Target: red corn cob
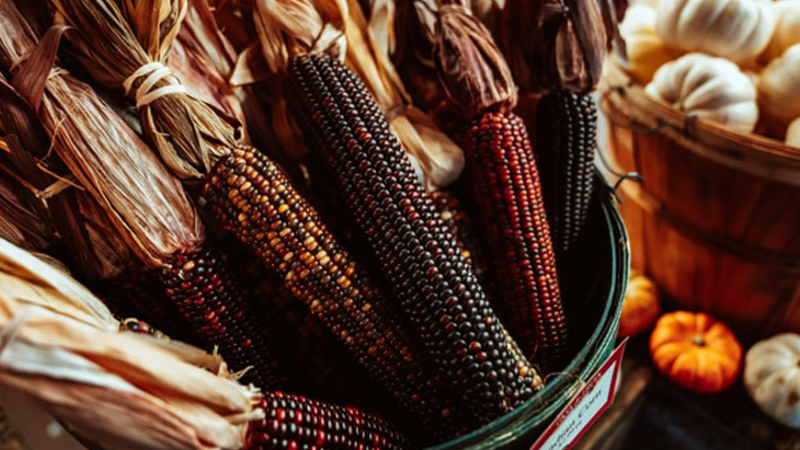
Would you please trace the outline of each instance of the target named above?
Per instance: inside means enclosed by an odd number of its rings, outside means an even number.
[[[461,110],[469,122],[464,139],[465,145],[466,169],[483,228],[484,246],[489,255],[497,290],[496,300],[512,335],[525,353],[547,370],[559,369],[567,352],[567,330],[562,307],[555,259],[542,197],[539,175],[526,129],[521,120],[511,112],[517,101],[517,89],[509,68],[487,28],[473,15],[466,0],[440,0],[439,23],[436,30],[434,54],[439,77],[451,102]]]
[[[230,365],[233,370],[242,370],[248,367],[252,367],[243,379],[265,389],[278,385],[280,381],[276,375],[276,368],[272,366],[273,358],[272,353],[274,345],[270,339],[257,324],[254,314],[246,304],[242,294],[217,257],[210,250],[200,250],[195,252],[176,254],[173,263],[162,271],[162,279],[166,287],[167,294],[183,315],[186,321],[192,324],[195,331],[206,346],[217,346],[220,353]]]
[[[338,450],[401,450],[409,448],[409,443],[405,436],[394,426],[376,415],[360,411],[359,409],[330,404],[300,396],[287,394],[280,392],[266,392],[257,407],[264,411],[266,418],[252,423],[249,432],[249,450],[308,450],[315,449]]]
[[[533,355],[538,363],[551,370],[557,369],[566,356],[567,346],[567,329],[561,304],[555,259],[550,238],[536,165],[527,133],[520,119],[511,113],[487,112],[473,122],[467,133],[467,150],[468,170],[475,200],[482,214],[486,248],[490,254],[499,296],[511,334],[516,338],[526,355]]]
[[[353,72],[328,56],[309,56],[292,59],[285,93],[292,93],[288,106],[314,148],[322,152],[356,221],[367,236],[373,254],[393,288],[396,296],[441,373],[461,396],[466,409],[480,422],[485,422],[504,414],[532,395],[537,381],[532,370],[524,376],[519,373],[503,337],[503,329],[490,307],[474,273],[461,255],[454,238],[437,214],[432,201],[417,178],[410,162],[396,137],[390,133],[385,117],[364,85]]]
[[[542,178],[545,207],[550,222],[553,245],[560,256],[567,254],[579,237],[588,213],[594,182],[593,173],[596,144],[597,110],[593,100],[589,94],[580,94],[566,90],[557,90],[546,94],[538,104],[536,149],[538,162],[544,174],[549,174]]]
[[[401,326],[394,311],[364,272],[350,257],[320,220],[316,212],[294,189],[281,169],[265,156],[249,148],[233,150],[233,155],[220,159],[206,183],[205,194],[213,211],[226,228],[235,234],[240,241],[252,247],[269,269],[277,272],[293,295],[307,305],[311,311],[345,346],[354,358],[389,391],[414,419],[420,420],[428,430],[441,437],[450,437],[455,430],[449,418],[452,412],[448,401],[432,384],[432,380],[422,368],[410,340]]]

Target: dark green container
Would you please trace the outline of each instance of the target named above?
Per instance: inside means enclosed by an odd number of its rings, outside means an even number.
[[[559,273],[568,320],[571,324],[570,337],[576,355],[564,371],[572,376],[557,376],[549,380],[545,388],[536,396],[512,412],[472,432],[453,440],[431,447],[426,450],[487,449],[528,449],[565,406],[584,380],[588,380],[610,355],[614,348],[620,315],[628,278],[630,258],[627,233],[615,206],[611,192],[604,183],[600,182],[587,222],[586,228],[579,247],[582,254],[577,255],[574,273]]]

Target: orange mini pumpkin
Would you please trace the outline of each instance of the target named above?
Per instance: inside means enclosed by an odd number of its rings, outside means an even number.
[[[658,369],[683,388],[705,393],[715,393],[726,389],[737,379],[742,357],[742,348],[734,334],[727,326],[704,313],[681,311],[663,315],[658,321],[652,334],[650,342],[650,352]]]
[[[660,311],[658,290],[652,280],[636,271],[632,271],[629,278],[628,287],[626,292],[618,330],[618,337],[634,336],[643,332],[651,326],[658,316]]]

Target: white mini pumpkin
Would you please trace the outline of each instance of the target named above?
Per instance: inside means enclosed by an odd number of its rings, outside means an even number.
[[[629,8],[619,28],[622,37],[624,38],[628,63],[628,70],[639,83],[646,84],[651,80],[657,69],[665,63],[678,57],[680,53],[667,48],[658,35],[655,28],[656,20],[656,10],[651,7],[638,4]]]
[[[767,414],[784,424],[795,429],[800,429],[800,335],[791,333],[778,335],[758,343],[747,352],[745,360],[744,383],[750,395],[758,406]]]
[[[769,44],[762,57],[762,61],[766,63],[782,55],[790,46],[800,43],[800,0],[783,0],[772,3],[770,6],[776,19],[776,25]]]
[[[699,51],[726,58],[738,63],[744,63],[754,59],[768,46],[775,24],[775,19],[769,4],[750,0],[661,0],[658,5],[656,29],[659,35],[667,46],[689,52]]]
[[[765,118],[777,124],[771,128],[778,130],[800,115],[800,44],[796,44],[788,49],[782,56],[774,60],[761,72],[758,82],[759,103]]]
[[[648,94],[671,104],[676,108],[687,113],[716,121],[742,131],[751,132],[758,119],[758,108],[756,102],[756,89],[748,77],[733,63],[725,59],[697,53],[692,53],[664,65],[657,71],[653,80],[645,89]]]
[[[785,139],[786,146],[787,145],[795,147],[800,148],[800,117],[791,122],[788,127]]]

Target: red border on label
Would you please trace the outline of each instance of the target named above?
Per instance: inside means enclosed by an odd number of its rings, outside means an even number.
[[[614,370],[611,381],[611,385],[608,396],[604,403],[597,412],[583,427],[577,436],[559,450],[567,450],[573,447],[595,423],[599,418],[610,406],[613,402],[614,396],[616,392],[616,385],[619,374],[619,369],[627,342],[627,337],[612,353],[599,369],[560,412],[557,417],[531,447],[530,450],[539,450],[546,442],[559,428],[581,400],[592,391],[602,377],[612,369]]]

